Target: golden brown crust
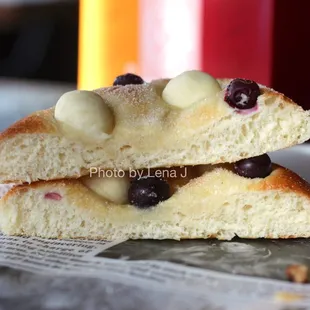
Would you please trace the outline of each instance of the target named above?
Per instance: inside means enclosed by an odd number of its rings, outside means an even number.
[[[298,105],[298,104],[294,102],[294,101],[283,94],[276,91],[268,88],[264,88],[264,94],[266,94],[269,98],[270,96],[270,98],[276,94],[279,98],[279,99],[287,104],[289,104]]]
[[[56,124],[52,121],[53,119],[53,109],[49,109],[47,110],[39,111],[32,114],[16,122],[8,128],[1,133],[0,134],[0,141],[2,140],[9,139],[19,134],[52,134],[57,132]]]
[[[271,190],[280,190],[284,192],[292,191],[293,192],[306,196],[310,199],[310,185],[306,181],[290,170],[281,166],[274,164],[274,169],[271,175],[265,178],[258,183],[250,186],[250,190],[266,191]]]

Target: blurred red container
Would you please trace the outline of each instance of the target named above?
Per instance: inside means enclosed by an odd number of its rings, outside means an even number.
[[[202,69],[218,77],[242,77],[255,80],[286,94],[305,108],[310,109],[310,104],[308,89],[308,73],[310,69],[310,45],[309,41],[310,37],[309,17],[310,7],[310,1],[272,0],[209,0],[203,2],[202,49]]]

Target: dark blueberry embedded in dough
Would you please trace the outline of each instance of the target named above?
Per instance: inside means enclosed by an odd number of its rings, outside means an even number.
[[[146,176],[148,177],[143,177],[139,179],[132,181],[130,187],[128,191],[128,197],[129,203],[139,208],[146,208],[151,207],[156,205],[160,202],[166,200],[170,197],[170,188],[168,183],[164,180],[154,176]]]
[[[144,82],[144,81],[140,76],[130,73],[126,73],[128,74],[121,75],[116,77],[116,78],[114,81],[113,86],[121,85],[122,86],[133,84],[143,84]]]
[[[272,164],[270,158],[267,154],[262,155],[246,159],[241,160],[235,163],[234,166],[234,171],[239,175],[248,178],[263,178],[269,176],[272,171]]]
[[[231,81],[227,88],[224,100],[228,103],[231,107],[236,108],[241,110],[250,109],[256,106],[258,97],[261,93],[258,84],[253,81],[238,78]]]

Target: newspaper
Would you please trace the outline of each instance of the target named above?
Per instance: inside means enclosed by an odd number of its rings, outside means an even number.
[[[83,240],[52,240],[37,238],[7,236],[0,234],[0,265],[45,275],[92,278],[96,278],[123,284],[133,285],[142,288],[146,287],[161,291],[171,291],[178,292],[188,298],[202,298],[207,299],[220,309],[243,309],[240,305],[245,305],[244,309],[284,309],[282,305],[289,305],[291,309],[310,309],[310,284],[296,284],[288,282],[285,275],[285,268],[291,264],[303,264],[310,265],[310,242],[306,240],[273,241],[263,240],[236,240],[227,242],[212,240],[163,241],[141,240],[119,240],[114,242]]]

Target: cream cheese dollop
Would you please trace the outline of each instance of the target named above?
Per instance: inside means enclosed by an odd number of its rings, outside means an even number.
[[[220,85],[216,79],[210,75],[206,73],[196,70],[186,71],[172,79],[168,83],[164,89],[162,95],[163,100],[169,104],[176,107],[184,109],[190,106],[194,103],[198,102],[205,99],[214,97],[218,93],[222,90]]]
[[[56,105],[54,113],[55,118],[59,123],[65,135],[70,138],[85,140],[89,142],[99,142],[109,138],[114,126],[114,116],[111,110],[102,97],[94,92],[90,91],[77,90],[75,91],[68,92],[61,96]]]

